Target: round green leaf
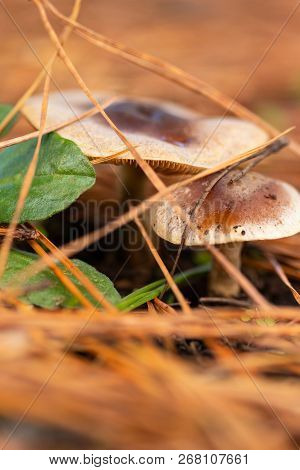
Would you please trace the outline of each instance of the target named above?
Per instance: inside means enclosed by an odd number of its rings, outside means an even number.
[[[73,202],[85,191],[95,183],[95,170],[76,144],[59,136],[54,132],[43,137],[36,172],[32,182],[31,188],[21,215],[20,222],[45,219],[69,206]],[[0,222],[10,222],[16,206],[17,201],[27,168],[32,158],[36,144],[36,138],[10,147],[0,153]]]
[[[80,305],[79,301],[70,293],[50,269],[47,268],[28,280],[28,286],[34,286],[34,284],[41,285],[46,281],[50,285],[44,288],[32,291],[25,295],[22,299],[31,304],[45,308],[52,309],[60,307],[72,308]],[[111,303],[116,304],[122,299],[110,279],[105,275],[99,272],[95,268],[80,260],[74,259],[73,262],[94,284],[105,296]],[[4,287],[9,283],[13,282],[14,278],[24,269],[29,266],[37,260],[38,256],[34,254],[17,250],[11,250],[5,272],[0,281],[0,286]],[[67,270],[63,266],[59,265],[62,270],[73,282],[78,287],[85,297],[89,299],[95,306],[99,306],[96,300],[92,297],[75,277]]]

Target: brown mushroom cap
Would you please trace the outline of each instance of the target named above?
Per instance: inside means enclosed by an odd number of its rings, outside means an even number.
[[[231,179],[239,173],[232,171],[221,179],[208,194],[206,198],[196,211],[193,218],[191,216],[193,211],[215,174],[199,180],[177,190],[172,193],[172,204],[167,199],[152,206],[151,213],[151,225],[158,236],[174,244],[180,244],[186,223],[181,218],[172,205],[179,206],[186,216],[188,221],[192,219],[195,227],[193,231],[187,229],[185,245],[190,246],[209,244],[216,244],[281,238],[293,235],[300,231],[300,196],[297,190],[289,184],[270,178],[254,172],[250,172],[232,184]]]
[[[265,132],[252,123],[234,117],[205,117],[185,107],[157,100],[140,98],[119,97],[106,108],[106,112],[117,126],[125,133],[132,145],[136,147],[141,157],[160,171],[186,173],[195,173],[205,168],[209,168],[233,156],[244,152],[265,142],[269,138]],[[84,154],[91,158],[113,159],[109,162],[117,164],[135,163],[134,158],[100,114],[94,116],[68,126],[58,131],[62,137],[72,140],[80,147]],[[59,92],[50,94],[47,117],[47,126],[59,124],[94,107],[80,90]],[[22,111],[26,118],[37,128],[39,127],[42,96],[38,95],[29,99]],[[95,93],[100,103],[109,98],[108,93]]]

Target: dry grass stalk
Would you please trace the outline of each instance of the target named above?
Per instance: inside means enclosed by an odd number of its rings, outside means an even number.
[[[0,133],[5,127],[9,122],[17,113],[23,106],[27,100],[37,89],[42,82],[48,70],[52,70],[51,69],[57,57],[57,51],[55,51],[48,62],[44,68],[23,95],[18,101],[13,108],[6,116],[0,124]],[[81,0],[75,0],[73,8],[70,16],[70,20],[76,20],[79,14],[80,9],[81,5]],[[64,28],[64,29],[60,37],[61,42],[64,43],[72,31],[73,27],[69,25]]]
[[[135,221],[139,229],[149,248],[151,253],[158,265],[166,279],[169,285],[181,306],[184,313],[190,313],[191,310],[187,302],[176,284],[173,279],[173,278],[166,267],[157,250],[154,245],[145,228],[141,221],[137,217]]]
[[[237,281],[240,286],[255,303],[263,309],[270,309],[270,303],[262,296],[248,279],[223,255],[223,253],[214,246],[210,245],[206,245],[206,249],[212,254],[217,261],[231,277]]]
[[[143,160],[135,148],[109,117],[92,93],[80,75],[62,46],[55,32],[48,19],[45,9],[42,5],[40,0],[33,0],[38,8],[43,24],[51,40],[55,46],[58,52],[60,57],[82,90],[104,118],[110,126],[116,133],[120,139],[130,151],[143,171],[154,186],[158,190],[164,189],[165,186],[155,172],[146,161]]]
[[[93,108],[75,117],[58,125],[48,127],[43,131],[43,135],[47,134],[54,131],[61,129],[73,123],[84,119],[92,116],[100,112],[95,108]],[[19,137],[14,138],[1,142],[0,143],[0,150],[20,143],[25,142],[31,139],[38,137],[39,133],[39,130],[37,130]]]
[[[45,262],[50,268],[57,277],[65,286],[79,301],[82,305],[88,308],[93,308],[92,304],[81,292],[78,288],[64,273],[59,266],[58,266],[52,261],[50,257],[44,249],[35,241],[28,241],[29,244],[38,255],[42,258],[44,258]]]
[[[271,264],[266,260],[259,259],[261,260],[259,260],[244,256],[243,257],[243,263],[248,266],[258,269],[260,269],[268,271],[274,271],[274,269]],[[286,265],[281,265],[282,270],[286,273],[285,274],[295,279],[300,280],[300,274],[299,270],[298,270]]]
[[[84,120],[85,118],[93,116],[99,113],[99,110],[94,107],[90,109],[77,116],[77,115],[72,118],[61,123],[56,125],[50,126],[44,129],[43,135],[59,130],[76,122]],[[0,150],[11,146],[17,144],[28,141],[30,139],[38,137],[39,133],[39,130],[27,134],[15,138],[0,142]],[[112,103],[116,98],[112,97],[104,101],[102,105],[104,109]],[[97,163],[106,160],[99,157],[99,162],[98,162],[98,158],[93,160]],[[125,153],[128,150],[123,150],[117,154]],[[108,158],[115,158],[116,155]]]
[[[9,226],[9,228],[0,249],[0,279],[4,272],[8,258],[13,239],[13,235],[17,226],[21,214],[28,194],[30,190],[31,185],[36,169],[38,161],[39,152],[42,140],[42,134],[45,128],[47,111],[49,89],[50,85],[50,82],[51,68],[46,76],[43,94],[43,99],[40,122],[40,128],[36,146],[31,160],[25,175],[18,198],[15,210]]]
[[[298,249],[300,241],[300,234],[294,235],[296,236],[281,239],[277,240],[271,240],[267,242],[256,242],[255,245],[264,249],[268,249],[272,253],[286,257],[286,260],[300,260],[300,254]]]
[[[300,304],[300,295],[297,291],[291,284],[286,275],[281,265],[280,264],[273,255],[266,253],[267,258],[273,267],[275,271],[278,275],[282,282],[289,288],[293,295],[297,303]]]
[[[39,232],[39,239],[57,260],[61,262],[81,283],[86,289],[97,301],[101,305],[107,310],[109,314],[118,314],[118,309],[111,304],[105,297],[89,279],[71,260],[67,257],[41,232]],[[49,257],[50,261],[51,259],[50,255]],[[92,307],[92,304],[88,305]]]

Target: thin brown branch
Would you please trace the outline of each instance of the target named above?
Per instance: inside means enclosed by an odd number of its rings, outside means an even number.
[[[211,253],[216,260],[231,277],[237,281],[240,286],[255,303],[263,309],[270,309],[270,304],[257,290],[254,286],[224,255],[214,246],[210,245],[206,245],[206,249]]]
[[[188,234],[188,230],[193,230],[197,229],[197,225],[195,222],[195,214],[203,204],[209,194],[216,184],[230,171],[232,167],[228,167],[220,173],[217,173],[201,196],[200,200],[195,204],[190,216],[190,220],[185,220],[185,224],[181,239],[181,242],[177,251],[175,259],[172,268],[171,272],[171,276],[174,276],[182,251],[185,245],[186,239]],[[159,297],[162,298],[165,292],[166,286]]]
[[[215,178],[213,178],[207,188],[206,188],[198,202],[195,205],[191,214],[190,215],[190,219],[185,221],[185,227],[182,236],[181,243],[177,252],[175,260],[171,272],[172,277],[175,272],[182,250],[185,244],[186,238],[189,230],[194,230],[197,228],[197,224],[194,222],[195,214],[201,207],[212,190],[221,179],[227,174],[235,168],[240,166],[240,162],[237,161],[216,174]],[[280,138],[269,145],[261,151],[257,152],[257,156],[255,153],[250,157],[250,162],[245,168],[240,171],[237,178],[232,179],[230,183],[233,183],[244,176],[254,166],[267,157],[274,153],[278,151],[282,148],[287,145],[287,140],[284,138]]]
[[[190,313],[190,308],[187,302],[176,284],[173,279],[164,263],[156,249],[145,228],[141,221],[137,218],[135,218],[135,223],[136,223],[152,254],[161,270],[173,292],[181,306],[184,313]]]
[[[267,157],[279,151],[283,148],[288,145],[288,140],[285,138],[280,138],[261,152],[261,154],[254,158],[242,169],[241,169],[239,174],[229,182],[232,183],[230,184],[234,183],[240,179],[250,171],[257,165]]]
[[[39,230],[39,239],[52,254],[58,260],[78,279],[85,288],[97,301],[101,305],[107,310],[109,314],[117,314],[119,310],[115,308],[97,288],[83,272],[66,256],[41,232]]]
[[[51,40],[55,46],[58,52],[60,57],[80,87],[89,99],[99,111],[110,126],[116,133],[120,139],[128,148],[143,171],[156,189],[160,190],[165,188],[165,186],[158,176],[148,163],[144,160],[141,157],[135,148],[109,117],[92,93],[78,72],[76,68],[66,53],[48,19],[45,9],[41,3],[41,0],[33,0],[38,9],[45,28]]]
[[[62,283],[79,301],[84,307],[89,308],[93,308],[93,304],[86,298],[78,288],[72,281],[62,270],[59,266],[55,264],[55,263],[47,253],[39,244],[37,241],[32,240],[28,242],[29,244],[40,257],[44,258],[45,262],[57,277]]]
[[[95,107],[85,112],[80,115],[58,124],[51,126],[45,128],[42,134],[44,135],[61,129],[78,121],[80,121],[88,117],[93,116],[99,112]],[[38,137],[40,131],[38,130],[27,134],[1,142],[0,143],[0,150],[11,146],[17,144],[28,141],[29,140]]]
[[[23,95],[19,99],[15,105],[6,116],[0,124],[0,133],[23,106],[28,99],[36,90],[42,82],[48,70],[52,70],[51,69],[57,57],[57,51],[55,51],[46,65]],[[81,0],[75,0],[73,8],[69,19],[73,21],[77,19],[80,10],[81,4]],[[72,31],[73,27],[72,25],[67,25],[69,26],[65,27],[60,37],[61,42],[64,43]]]
[[[300,295],[296,289],[292,286],[283,269],[279,262],[276,260],[275,256],[270,253],[265,253],[265,255],[273,267],[275,271],[281,280],[290,290],[297,303],[300,304]]]
[[[248,257],[243,256],[243,263],[247,265],[248,266],[258,269],[262,269],[268,271],[274,271],[274,269],[270,263],[269,261],[261,259],[256,259]],[[281,265],[281,267],[286,275],[287,275],[293,278],[293,279],[300,280],[300,272],[298,268],[296,269],[290,266],[285,265]]]
[[[229,305],[245,308],[251,308],[252,304],[251,302],[243,300],[233,298],[213,297],[200,297],[199,301],[201,302],[199,303],[210,304],[217,304],[231,306]]]
[[[173,267],[171,272],[172,276],[174,275],[182,250],[185,245],[186,240],[189,230],[193,230],[197,229],[197,225],[195,222],[195,217],[196,213],[201,207],[212,190],[221,179],[228,173],[233,169],[234,165],[227,168],[221,172],[216,174],[216,175],[211,181],[208,186],[203,192],[200,199],[194,206],[192,211],[190,215],[190,220],[186,220],[179,248],[177,252]]]
[[[13,239],[13,236],[24,206],[27,197],[29,193],[32,181],[34,177],[37,166],[39,153],[42,141],[42,134],[45,128],[47,111],[50,82],[50,78],[51,70],[49,70],[45,80],[40,121],[40,128],[36,146],[31,160],[25,175],[18,198],[15,210],[9,226],[9,228],[0,249],[0,279],[4,272],[8,258]]]
[[[61,123],[56,124],[45,128],[43,132],[43,135],[62,129],[67,126],[72,125],[72,124],[93,116],[99,113],[99,110],[94,107],[90,109],[77,116],[77,115]],[[28,141],[29,140],[38,137],[39,133],[39,130],[27,134],[15,138],[0,142],[0,150],[11,146],[17,144]],[[115,99],[115,97],[112,97],[105,100],[102,105],[104,109],[111,104]],[[107,160],[103,157],[96,157],[95,160],[103,162]],[[124,149],[117,154],[121,154],[127,151],[127,149]],[[116,155],[111,156],[107,158],[115,158]]]

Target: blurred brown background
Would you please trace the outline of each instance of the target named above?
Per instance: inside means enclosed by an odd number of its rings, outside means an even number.
[[[256,0],[164,0],[83,0],[79,22],[128,45],[174,63],[234,97],[244,87],[239,96],[240,101],[273,123],[281,130],[300,121],[299,112],[300,90],[300,43],[299,39],[300,21],[300,8],[292,17],[280,34],[280,30],[295,7],[296,0],[268,0],[264,2]],[[46,62],[52,51],[52,46],[41,24],[37,10],[32,2],[25,0],[4,0],[4,4],[13,18],[1,7],[0,27],[2,32],[0,73],[1,77],[0,98],[2,102],[14,102],[38,74],[42,63]],[[91,45],[73,34],[67,44],[67,50],[80,72],[91,88],[127,92],[141,95],[158,96],[187,104],[204,112],[220,112],[206,100]],[[298,160],[286,152],[291,165],[281,164],[282,158],[274,157],[269,165],[287,179],[297,184],[295,173]],[[54,87],[69,88],[75,86],[73,79],[60,63],[56,63]],[[70,13],[73,1],[62,0],[53,3],[66,14]],[[249,78],[255,66],[261,59],[266,49],[274,39],[274,44],[254,74]],[[61,31],[62,25],[50,16],[57,30]]]

